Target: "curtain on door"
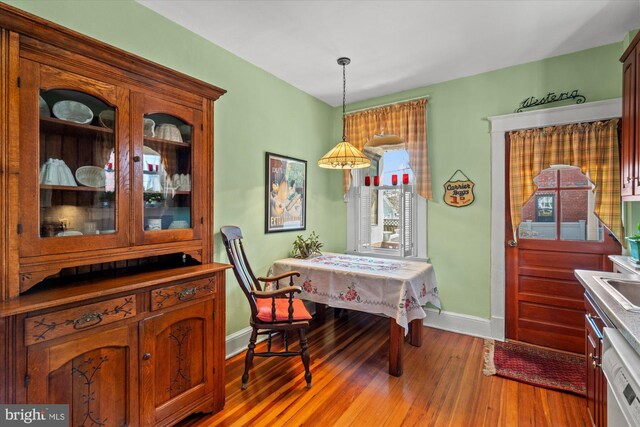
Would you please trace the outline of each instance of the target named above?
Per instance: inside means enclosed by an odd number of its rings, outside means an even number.
[[[618,119],[602,122],[584,123],[516,131],[510,132],[510,202],[513,236],[517,239],[517,232],[521,219],[522,206],[534,195],[537,189],[533,179],[544,169],[557,164],[564,164],[580,167],[582,172],[587,175],[594,185],[595,201],[594,212],[601,222],[622,242],[623,230],[621,215],[620,174],[618,131]]]
[[[382,133],[398,135],[405,142],[410,161],[410,165],[415,177],[418,194],[428,200],[432,198],[430,169],[429,165],[426,132],[426,109],[427,99],[416,100],[367,110],[347,115],[345,119],[345,129],[347,140],[360,150],[363,150],[364,144],[374,137],[374,135]],[[349,190],[351,179],[350,170],[344,170],[344,193]]]

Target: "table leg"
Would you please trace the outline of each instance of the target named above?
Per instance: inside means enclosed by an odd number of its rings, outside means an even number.
[[[417,347],[421,347],[422,343],[422,332],[423,326],[422,319],[415,319],[411,321],[409,326],[410,342],[411,345]]]
[[[315,303],[315,312],[316,318],[320,321],[324,322],[325,321],[326,311],[326,307],[328,307],[324,304],[319,303]]]
[[[394,318],[389,318],[389,374],[398,377],[402,375],[403,371],[403,351],[404,339],[403,328],[397,324]]]

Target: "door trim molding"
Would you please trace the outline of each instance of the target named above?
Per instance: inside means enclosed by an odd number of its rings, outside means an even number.
[[[622,117],[622,98],[607,100],[497,116],[487,117],[490,123],[491,143],[491,206],[491,317],[490,321],[491,329],[491,337],[501,340],[505,339],[505,215],[505,134],[510,131],[515,130],[610,119]]]

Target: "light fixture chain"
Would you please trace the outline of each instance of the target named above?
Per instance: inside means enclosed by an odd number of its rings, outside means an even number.
[[[346,134],[345,129],[346,119],[345,114],[346,116],[346,62],[343,62],[342,67],[343,65],[343,107],[342,111],[343,115],[343,131],[342,142],[346,141]]]

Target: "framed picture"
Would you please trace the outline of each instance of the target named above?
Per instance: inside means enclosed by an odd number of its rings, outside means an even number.
[[[306,230],[306,195],[307,161],[267,152],[266,157],[266,169],[265,190],[266,195],[265,214],[265,233],[300,230]]]

